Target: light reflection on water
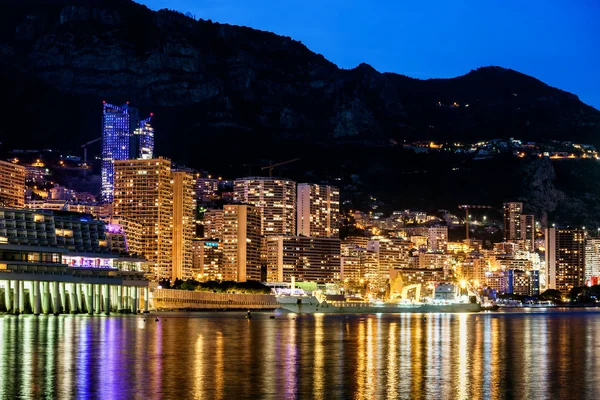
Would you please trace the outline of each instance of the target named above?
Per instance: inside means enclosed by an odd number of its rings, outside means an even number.
[[[456,398],[460,399],[539,398],[600,398],[600,312],[577,312],[420,315],[416,314],[355,316],[307,316],[256,314],[251,321],[245,320],[242,313],[198,314],[170,314],[155,322],[154,317],[20,316],[0,316],[0,398],[202,398],[235,400],[245,398],[357,398]]]

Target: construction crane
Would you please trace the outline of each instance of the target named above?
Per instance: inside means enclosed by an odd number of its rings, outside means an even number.
[[[86,143],[81,146],[84,150],[84,167],[85,165],[84,173],[84,177],[88,176],[87,175],[87,146],[91,144],[95,143],[103,139],[100,137]]]
[[[272,172],[273,168],[283,165],[287,164],[300,160],[300,158],[295,158],[297,159],[293,159],[282,162],[275,164],[270,164],[267,166],[265,166],[261,167],[261,171],[267,169],[269,170],[269,177],[272,177]]]
[[[466,236],[466,240],[470,239],[469,238],[469,209],[492,209],[495,207],[483,205],[458,205],[459,210],[460,209],[464,209],[466,213],[465,220]]]

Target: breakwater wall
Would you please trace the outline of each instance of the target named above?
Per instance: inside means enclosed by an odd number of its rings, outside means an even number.
[[[192,291],[167,289],[155,289],[152,293],[151,304],[153,309],[159,311],[190,310],[243,310],[247,309],[258,310],[272,310],[280,306],[273,295],[243,294],[236,294],[216,293]]]

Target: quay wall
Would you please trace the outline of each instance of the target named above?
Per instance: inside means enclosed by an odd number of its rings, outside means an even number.
[[[247,309],[258,310],[272,310],[280,307],[274,295],[240,294],[215,293],[168,289],[155,289],[152,293],[152,308],[158,311],[193,310],[243,310]]]

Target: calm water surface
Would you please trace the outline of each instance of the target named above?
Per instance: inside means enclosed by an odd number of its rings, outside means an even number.
[[[0,398],[96,398],[185,399],[300,398],[371,399],[375,398],[490,399],[600,398],[600,311],[553,311],[482,314],[409,315],[335,316],[316,315],[306,316],[262,314],[256,313],[251,321],[244,320],[242,313],[162,314],[160,322],[154,322],[154,316],[104,317],[70,316],[0,316]]]

